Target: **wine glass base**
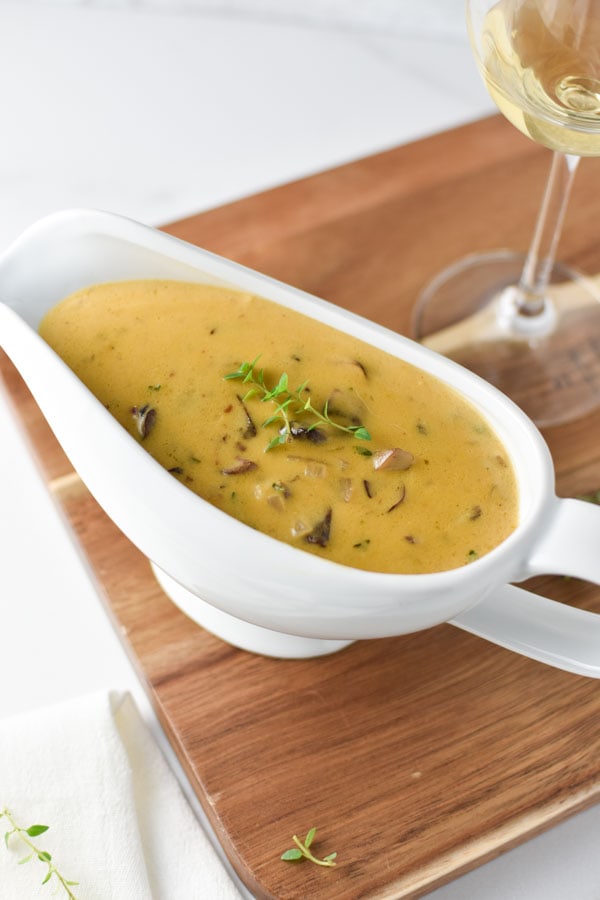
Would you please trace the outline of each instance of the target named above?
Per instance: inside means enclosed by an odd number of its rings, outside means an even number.
[[[562,264],[554,264],[548,290],[549,303],[543,316],[535,324],[532,317],[521,317],[516,329],[511,315],[513,290],[522,273],[526,256],[510,251],[498,251],[492,253],[470,256],[440,273],[426,288],[418,300],[413,317],[413,335],[417,340],[470,369],[497,387],[510,397],[541,427],[565,423],[589,413],[600,406],[600,288],[592,281]]]

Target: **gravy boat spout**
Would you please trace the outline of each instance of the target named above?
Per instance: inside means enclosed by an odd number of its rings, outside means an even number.
[[[240,648],[278,657],[307,657],[337,650],[354,640],[398,635],[449,622],[534,658],[579,673],[600,677],[600,617],[531,594],[510,584],[540,573],[562,573],[599,581],[600,509],[578,500],[559,500],[554,493],[554,474],[550,454],[539,432],[519,409],[490,385],[453,363],[414,342],[326,302],[140,224],[108,213],[74,210],[52,215],[32,227],[0,257],[0,344],[19,371],[79,476],[110,518],[146,556],[165,591],[190,618]],[[301,312],[431,373],[464,395],[484,415],[504,445],[514,467],[519,487],[519,523],[515,531],[491,552],[462,568],[425,575],[398,575],[369,572],[330,562],[264,535],[207,503],[174,478],[135,441],[40,337],[36,330],[45,313],[68,294],[95,283],[133,279],[171,279],[225,286],[255,294]]]

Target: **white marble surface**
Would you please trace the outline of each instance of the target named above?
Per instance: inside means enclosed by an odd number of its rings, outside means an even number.
[[[0,151],[0,250],[42,214],[72,206],[102,207],[156,225],[476,117],[493,109],[470,59],[459,0],[373,0],[354,5],[341,0],[192,0],[170,3],[166,0],[0,1],[0,92],[2,109]],[[93,583],[43,485],[18,428],[0,394],[0,685],[0,716],[110,687],[132,690],[163,748],[168,752],[132,670],[103,611]],[[599,900],[600,884],[597,850],[600,811],[595,807],[431,894],[438,900]]]

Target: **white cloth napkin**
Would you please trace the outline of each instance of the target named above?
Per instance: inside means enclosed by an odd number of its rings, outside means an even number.
[[[176,779],[141,716],[130,694],[110,692],[89,696],[0,722],[0,810],[8,808],[21,828],[37,824],[50,825],[48,831],[32,840],[50,855],[65,878],[80,882],[71,889],[79,900],[239,900],[240,896],[187,802]],[[13,836],[6,847],[2,836],[11,829],[6,817],[0,818],[0,900],[31,900],[67,896],[61,887],[54,895],[55,879],[42,886],[47,866],[35,858],[20,866],[17,862],[28,854],[26,848]]]

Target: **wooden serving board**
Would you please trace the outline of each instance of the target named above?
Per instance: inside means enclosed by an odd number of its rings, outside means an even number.
[[[233,649],[193,624],[160,592],[146,562],[104,515],[74,474],[17,374],[4,358],[2,365],[7,390],[29,434],[49,483],[94,571],[106,608],[134,662],[168,736],[230,860],[252,893],[261,898],[415,898],[590,804],[600,796],[600,696],[598,683],[529,661],[445,625],[418,634],[356,644],[336,655],[305,661],[276,661]],[[434,273],[466,253],[503,246],[526,249],[549,163],[549,155],[495,117],[311,177],[168,226],[167,231],[240,261],[407,333],[417,292]],[[559,494],[578,495],[600,488],[600,414],[546,432],[557,466]],[[562,243],[563,258],[593,273],[600,272],[600,162],[584,161],[578,176]],[[316,853],[338,852],[338,866],[331,870],[279,861],[294,833],[303,834],[317,825]],[[600,590],[577,580],[545,578],[532,585],[557,598],[600,612]]]

